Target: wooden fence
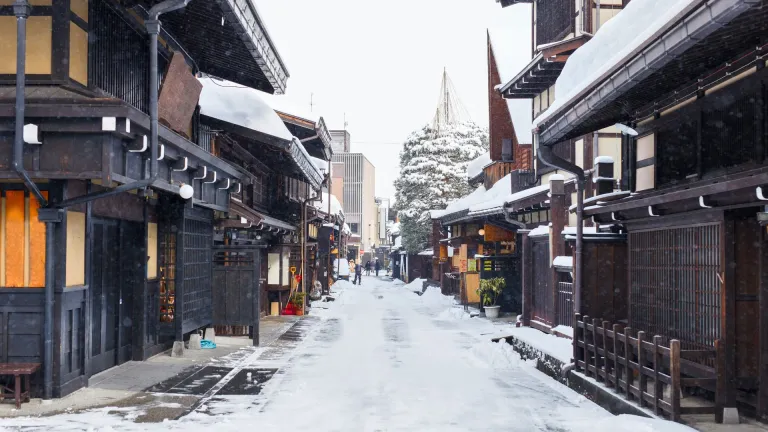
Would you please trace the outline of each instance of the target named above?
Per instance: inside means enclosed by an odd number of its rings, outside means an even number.
[[[561,325],[566,326],[572,326],[573,322],[573,284],[570,282],[557,282],[557,288],[556,307],[554,324],[557,326]]]
[[[642,407],[651,408],[656,415],[664,414],[674,421],[680,421],[680,416],[686,414],[715,414],[715,421],[721,424],[725,391],[724,356],[720,341],[716,340],[714,349],[704,350],[681,350],[679,340],[671,340],[668,347],[664,346],[662,336],[654,336],[650,341],[646,339],[645,332],[639,330],[633,338],[633,330],[622,326],[576,314],[574,333],[574,358],[578,368],[587,375],[612,388],[615,393],[622,393],[627,400],[634,400]],[[681,407],[681,394],[684,387],[699,387],[715,392],[715,402],[713,406]],[[709,360],[714,360],[715,369],[704,365]]]

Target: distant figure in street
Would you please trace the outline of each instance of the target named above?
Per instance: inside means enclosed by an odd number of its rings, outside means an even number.
[[[365,266],[366,276],[370,276],[371,268],[371,262],[369,261],[368,260],[365,264]]]
[[[375,273],[377,277],[379,276],[379,272],[381,268],[381,262],[377,259],[376,258],[375,265]]]
[[[361,284],[361,281],[363,266],[359,263],[355,265],[355,276],[353,282],[354,285]]]

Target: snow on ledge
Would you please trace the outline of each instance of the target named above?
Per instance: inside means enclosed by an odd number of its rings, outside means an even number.
[[[533,237],[548,236],[550,231],[548,225],[540,225],[529,232],[528,236]]]
[[[481,155],[475,159],[469,162],[467,166],[467,179],[473,179],[482,174],[484,168],[492,164],[492,162],[489,151]]]
[[[550,183],[553,181],[565,181],[565,177],[561,174],[554,174],[549,177],[549,181]]]
[[[553,266],[556,267],[564,268],[568,268],[572,269],[573,267],[573,257],[571,256],[556,256],[553,262]]]
[[[614,159],[612,157],[608,156],[599,156],[594,159],[594,164],[596,165],[600,163],[614,163]]]
[[[568,226],[563,229],[562,234],[565,235],[576,235],[576,231],[577,227],[573,226]],[[594,234],[597,232],[596,227],[583,227],[583,233],[586,234]]]
[[[573,338],[573,334],[574,329],[570,326],[559,325],[552,329],[552,332],[555,332]]]

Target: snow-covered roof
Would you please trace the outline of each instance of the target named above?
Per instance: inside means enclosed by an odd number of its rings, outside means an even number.
[[[265,102],[269,104],[274,110],[279,111],[288,115],[319,123],[321,117],[320,112],[312,109],[309,109],[304,105],[296,102],[305,100],[294,94],[290,97],[280,94],[273,95],[271,94],[266,94],[263,98]],[[307,93],[307,100],[309,100],[310,95]]]
[[[442,210],[430,210],[429,212],[431,220],[432,219],[438,219],[444,215],[446,211]]]
[[[514,53],[529,54],[530,40],[529,32],[521,32],[519,27],[515,25],[511,25],[504,27],[488,28],[491,45],[502,85],[510,81],[528,62],[530,56],[522,55],[516,55]],[[528,144],[532,142],[531,128],[532,122],[532,115],[530,107],[530,100],[520,99],[506,99],[507,106],[513,123],[517,138],[519,143]],[[510,10],[517,9],[515,13],[525,17],[525,23],[530,24],[530,7],[524,8],[510,8]],[[521,47],[526,47],[522,52]],[[527,9],[527,13],[522,9]]]
[[[556,98],[553,104],[533,122],[533,128],[547,121],[564,106],[570,104],[582,91],[591,86],[603,75],[621,63],[645,42],[660,30],[688,6],[702,0],[633,0],[612,19],[603,24],[593,38],[571,54],[557,81],[555,90]]]
[[[562,234],[565,235],[576,235],[576,229],[577,227],[568,226],[563,229]],[[594,227],[583,227],[583,233],[586,234],[593,234],[597,232],[596,228]]]
[[[486,152],[481,155],[475,159],[469,162],[467,166],[467,179],[473,179],[481,175],[485,167],[486,167],[492,164],[492,161],[490,156],[490,152]]]
[[[567,268],[573,268],[573,257],[571,256],[558,256],[554,258],[553,263],[552,263],[554,267]]]
[[[530,237],[547,236],[549,235],[549,225],[540,225],[529,232],[528,236]]]
[[[482,201],[469,207],[470,214],[488,211],[496,209],[500,209],[504,206],[506,199],[511,194],[511,178],[512,174],[510,173],[498,181],[488,190],[484,193]]]
[[[326,192],[322,192],[321,196],[321,200],[312,202],[314,207],[319,211],[324,214],[328,214],[329,198],[329,194]],[[330,199],[331,215],[337,216],[344,217],[342,206],[339,201],[334,195],[330,195]]]
[[[549,184],[544,184],[546,185],[542,185],[526,189],[517,192],[513,194],[508,195],[505,200],[504,205],[508,204],[513,203],[522,199],[542,193],[549,190]]]
[[[254,89],[243,87],[231,82],[204,77],[198,79],[203,86],[199,101],[201,114],[274,137],[286,141],[290,141],[294,138],[275,111],[263,99],[267,94]]]
[[[401,223],[397,222],[393,224],[390,229],[390,235],[399,235],[400,233],[400,224]]]
[[[434,249],[430,248],[418,253],[419,256],[432,256],[434,255],[433,250]]]
[[[311,156],[310,155],[310,159],[313,163],[318,169],[318,170],[327,172],[329,163],[325,160]]]
[[[482,202],[486,191],[484,185],[481,185],[470,194],[453,201],[447,206],[444,212],[444,215],[448,215],[462,211],[466,211],[473,205]]]

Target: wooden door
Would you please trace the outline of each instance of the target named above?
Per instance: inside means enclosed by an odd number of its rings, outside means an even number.
[[[119,227],[117,221],[94,219],[92,243],[93,270],[90,283],[91,309],[92,318],[91,323],[91,375],[96,374],[116,365],[117,328],[119,309],[120,279],[120,262]]]

